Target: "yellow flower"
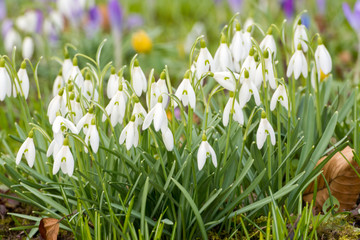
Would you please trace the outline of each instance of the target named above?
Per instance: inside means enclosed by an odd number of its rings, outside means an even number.
[[[320,80],[321,82],[327,78],[330,74],[325,74],[320,68]]]
[[[148,35],[144,30],[140,30],[132,34],[132,41],[131,41],[133,49],[137,52],[140,53],[147,53],[151,51],[152,47],[152,41]]]

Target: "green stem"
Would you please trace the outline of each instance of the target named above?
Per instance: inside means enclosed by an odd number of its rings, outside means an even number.
[[[320,138],[322,135],[322,126],[321,119],[320,98],[320,92],[318,79],[315,79],[315,86],[316,104],[316,117],[318,132]]]
[[[278,155],[278,169],[279,167],[278,176],[278,189],[281,189],[282,185],[282,171],[280,167],[282,162],[282,153],[281,136],[281,105],[279,105],[277,109],[277,133]]]

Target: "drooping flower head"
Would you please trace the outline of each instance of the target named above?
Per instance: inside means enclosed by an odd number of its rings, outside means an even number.
[[[320,36],[318,39],[318,46],[315,52],[315,59],[318,75],[318,80],[322,80],[321,78],[322,76],[326,76],[331,73],[332,67],[332,60],[330,55],[328,51],[324,45]]]
[[[198,150],[197,157],[198,168],[200,171],[204,167],[207,157],[211,156],[212,162],[215,167],[217,167],[217,159],[216,154],[214,150],[208,142],[205,133],[202,136],[202,141]]]
[[[64,174],[68,174],[71,177],[73,175],[74,167],[74,160],[73,156],[69,147],[69,142],[68,138],[64,138],[63,144],[57,154],[55,155],[53,169],[53,173],[54,175],[58,172],[60,168]]]
[[[228,70],[234,71],[234,67],[232,57],[231,52],[226,42],[226,38],[224,34],[222,34],[220,44],[215,54],[214,59],[214,65],[212,71],[215,72],[219,72],[230,71]]]
[[[35,160],[35,147],[33,139],[33,135],[34,135],[33,131],[31,130],[28,135],[28,138],[24,141],[17,154],[16,158],[16,162],[17,166],[20,162],[22,157],[22,155],[24,155],[26,159],[29,166],[29,167],[33,167]]]
[[[266,141],[267,135],[270,135],[271,144],[274,145],[275,145],[276,140],[275,137],[275,133],[271,125],[267,119],[266,117],[266,113],[263,111],[261,114],[261,118],[260,122],[256,135],[256,142],[258,149],[261,149]]]
[[[287,77],[290,77],[293,73],[295,79],[298,79],[300,77],[301,73],[305,79],[308,75],[308,68],[307,61],[302,50],[301,44],[300,43],[297,45],[297,49],[291,58],[287,69]]]
[[[146,93],[147,89],[147,81],[144,73],[139,65],[139,63],[137,59],[135,59],[134,63],[131,69],[132,84],[136,95],[139,97],[141,96],[142,92]]]
[[[195,109],[196,101],[196,97],[195,92],[192,86],[190,80],[191,72],[189,69],[185,74],[183,80],[179,86],[175,94],[176,97],[181,100],[184,106],[191,105],[189,106],[193,109]],[[176,101],[175,103],[174,101],[174,107],[178,106],[177,105]]]

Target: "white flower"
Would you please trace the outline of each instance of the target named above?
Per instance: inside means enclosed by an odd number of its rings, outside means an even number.
[[[1,57],[0,64],[0,101],[2,101],[4,100],[6,96],[10,97],[12,92],[12,83],[9,75],[6,68],[5,67],[5,60],[2,58]]]
[[[302,51],[301,50],[301,46],[299,43],[298,48],[290,59],[287,71],[287,77],[290,77],[294,72],[294,78],[297,80],[302,72],[303,77],[306,78],[308,74],[308,68],[307,61]]]
[[[72,61],[70,59],[68,53],[65,53],[65,58],[62,65],[62,73],[63,79],[66,83],[68,81],[71,75],[73,67]]]
[[[33,55],[34,51],[34,42],[32,38],[30,37],[25,37],[23,41],[22,48],[22,57],[25,59],[31,59]]]
[[[332,69],[332,60],[330,55],[328,51],[324,45],[323,44],[321,39],[320,37],[318,41],[319,43],[319,44],[315,52],[315,59],[318,75],[318,77],[320,80],[321,72],[326,75],[330,73]]]
[[[234,97],[234,93],[232,92],[230,92],[230,97],[226,105],[225,106],[223,114],[223,119],[222,119],[224,127],[228,125],[230,113],[233,112],[233,119],[241,125],[245,124],[244,123],[244,118],[242,110],[238,102]],[[233,110],[232,108],[233,106]]]
[[[21,45],[21,39],[20,35],[16,30],[12,28],[6,34],[4,38],[4,47],[7,53],[10,55],[13,50],[14,47],[20,47]]]
[[[95,115],[93,113],[94,110],[93,107],[90,107],[88,113],[85,114],[79,121],[76,126],[76,127],[80,133],[81,129],[83,129],[84,134],[87,134],[89,128],[91,123],[91,121],[94,117]]]
[[[78,66],[78,62],[76,57],[74,57],[72,65],[73,65],[70,76],[70,79],[73,80],[76,85],[81,89],[83,86],[84,82],[84,78]]]
[[[256,69],[256,63],[254,57],[254,50],[252,47],[249,51],[249,55],[246,58],[241,68],[241,75],[240,82],[242,83],[244,79],[244,75],[245,69],[248,71],[249,75],[249,79],[253,82],[255,81]]]
[[[84,142],[85,141],[88,146],[90,141],[90,145],[94,153],[97,153],[99,146],[99,134],[95,124],[95,119],[94,117],[91,121],[91,124],[88,131],[87,131]],[[85,147],[85,151],[87,154],[88,150],[87,147]]]
[[[232,73],[228,71],[226,72],[217,72],[213,73],[213,77],[221,86],[230,91],[233,91],[234,93],[236,86],[236,82],[239,77],[239,74],[235,73]]]
[[[271,88],[274,89],[276,88],[276,82],[274,74],[273,67],[272,58],[268,51],[269,50],[265,50],[264,55],[265,75],[265,81],[268,81]],[[263,82],[263,76],[262,63],[260,63],[257,68],[256,70],[255,79],[255,84],[258,90]]]
[[[213,61],[214,61],[212,56],[208,49],[207,49],[205,41],[202,39],[200,42],[201,47],[195,65],[196,72],[196,76],[197,80],[199,80],[203,74],[209,72],[212,68],[214,65]]]
[[[168,128],[164,128],[161,130],[162,134],[163,141],[165,146],[168,151],[172,151],[174,147],[174,138],[172,133],[170,129],[167,127]]]
[[[96,88],[94,88],[93,84],[90,78],[90,75],[88,74],[87,73],[86,78],[81,89],[82,94],[89,102],[92,98],[94,101],[98,101],[98,98],[99,96]]]
[[[168,91],[165,79],[166,75],[164,71],[163,71],[160,76],[160,78],[157,82],[153,82],[151,85],[150,90],[150,108],[153,108],[155,104],[156,104],[159,97],[162,96],[162,102],[163,108],[166,108],[168,101],[169,97],[168,95]]]
[[[275,109],[277,101],[279,101],[282,106],[287,110],[288,110],[288,99],[285,87],[283,87],[285,86],[280,84],[276,90],[275,91],[271,99],[270,106],[270,110],[272,111]]]
[[[249,32],[245,33],[243,33],[240,29],[240,25],[238,22],[236,25],[236,31],[233,37],[232,41],[230,45],[230,50],[234,59],[234,67],[236,72],[240,72],[240,62],[243,62],[244,60],[248,55],[252,44],[251,43],[251,37]]]
[[[25,99],[29,98],[28,97],[29,91],[29,80],[28,75],[26,69],[26,63],[27,62],[23,61],[19,70],[17,74],[18,75],[18,79],[15,79],[15,83],[13,89],[13,96],[15,97],[17,96],[17,92],[21,93],[21,89],[24,95]],[[19,83],[20,81],[20,85]],[[21,85],[21,88],[20,87]]]
[[[249,79],[249,73],[245,69],[244,76],[245,78],[242,86],[241,87],[239,95],[239,103],[241,110],[245,105],[250,99],[252,94],[254,97],[254,99],[257,106],[261,105],[260,104],[260,96],[257,88],[253,82]]]
[[[132,114],[133,115],[135,116],[135,122],[136,126],[138,126],[143,123],[143,121],[147,115],[147,113],[146,111],[139,101],[140,100],[136,98]]]
[[[68,145],[68,140],[66,137],[65,140],[64,139],[63,144],[57,154],[55,155],[53,169],[53,174],[55,174],[59,171],[60,167],[61,169],[64,174],[68,174],[71,177],[73,175],[74,167],[74,161],[73,156]]]
[[[249,54],[249,52],[252,46],[251,36],[252,26],[246,27],[246,25],[245,24],[244,29],[248,29],[243,33],[243,40],[242,44],[243,52],[243,61]]]
[[[162,105],[162,97],[161,95],[158,99],[158,103],[151,109],[145,118],[143,124],[142,128],[143,130],[147,129],[150,125],[153,120],[154,124],[155,131],[159,131],[159,130],[167,127],[168,125],[167,116],[165,111]]]
[[[122,124],[124,116],[125,116],[126,104],[127,98],[126,94],[123,90],[122,85],[120,85],[118,90],[117,92],[113,97],[108,104],[105,109],[106,112],[110,118],[110,119],[112,126],[115,126],[117,123]],[[103,113],[102,121],[104,122],[106,119],[106,115],[104,114]]]
[[[78,96],[75,100],[75,95],[72,91],[69,98],[70,107],[68,104],[66,108],[66,113],[71,113],[69,114],[73,116],[73,121],[76,125],[78,123],[83,116],[83,114],[80,102],[80,96]]]
[[[214,150],[208,142],[205,134],[203,134],[202,139],[202,141],[198,150],[197,157],[198,169],[200,170],[204,167],[206,160],[206,158],[210,156],[211,155],[213,165],[216,167],[217,167],[217,160],[216,155]]]
[[[78,134],[79,132],[79,131],[73,123],[69,120],[59,115],[55,119],[52,126],[52,129],[55,134],[59,133],[60,131],[64,132],[66,128],[67,129],[70,129],[72,133]]]
[[[134,64],[131,70],[132,84],[136,95],[140,97],[143,91],[145,94],[147,90],[147,81],[145,75],[142,70],[137,59],[135,59]]]
[[[35,160],[35,147],[33,139],[33,131],[30,131],[28,138],[24,141],[19,150],[16,157],[16,163],[17,165],[20,163],[22,156],[23,155],[24,155],[26,159],[29,166],[32,167],[33,167]]]
[[[271,144],[274,145],[275,145],[276,140],[275,139],[275,134],[273,129],[266,117],[266,113],[262,111],[260,123],[256,134],[256,142],[258,149],[261,149],[263,147],[264,143],[266,140],[267,135],[270,135]]]
[[[123,144],[126,139],[126,149],[129,150],[132,146],[136,147],[138,146],[139,138],[139,134],[136,123],[135,122],[135,116],[133,115],[129,123],[125,126],[120,135],[119,142],[121,144]]]
[[[228,70],[234,71],[233,61],[232,60],[232,56],[229,48],[227,44],[226,45],[226,40],[224,35],[222,35],[221,40],[221,42],[218,49],[217,50],[214,57],[214,63],[212,66],[212,72],[219,72],[230,71]]]
[[[119,86],[118,85],[118,78],[119,78],[115,72],[115,68],[113,66],[111,69],[111,74],[108,81],[107,88],[107,95],[109,99],[113,98],[117,91]]]
[[[54,81],[53,88],[53,92],[52,90],[53,96],[56,96],[61,88],[64,87],[64,82],[62,74],[62,70],[60,70],[59,74],[57,76]]]
[[[62,144],[64,140],[64,136],[62,132],[58,132],[60,133],[54,134],[54,138],[52,142],[50,144],[47,151],[46,156],[48,157],[52,156],[50,155],[56,156],[56,155],[59,151],[62,146]]]
[[[47,117],[48,115],[50,124],[54,124],[53,123],[56,117],[57,112],[60,112],[60,114],[64,114],[66,111],[64,97],[64,90],[62,87],[58,93],[51,101],[49,104],[47,112]]]
[[[189,78],[190,76],[190,71],[187,71],[185,74],[183,81],[182,81],[177,90],[175,93],[175,96],[181,100],[184,106],[190,105],[192,109],[195,109],[196,103],[196,96],[194,90],[192,86]],[[178,105],[176,101],[174,101],[174,109]]]
[[[272,34],[272,31],[271,26],[267,34],[260,44],[260,47],[263,53],[266,49],[267,50],[270,52],[271,57],[276,58],[276,51],[277,53],[276,44],[274,38]]]
[[[299,43],[301,46],[304,52],[307,52],[308,48],[307,44],[308,40],[308,37],[306,31],[306,27],[300,23],[302,22],[300,20],[298,24],[295,28],[294,37],[294,46],[297,47]]]

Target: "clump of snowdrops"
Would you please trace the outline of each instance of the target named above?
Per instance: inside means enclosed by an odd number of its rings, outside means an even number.
[[[316,161],[325,154],[331,137],[340,140],[328,151],[340,149],[345,140],[334,132],[336,127],[348,114],[354,101],[352,96],[346,103],[351,106],[337,112],[339,100],[333,100],[331,109],[326,106],[331,92],[332,66],[331,57],[325,46],[326,42],[316,33],[313,38],[297,16],[289,32],[285,20],[281,27],[271,24],[266,33],[256,24],[243,27],[235,15],[220,34],[218,49],[212,54],[206,47],[206,40],[200,35],[193,45],[188,68],[179,84],[170,77],[171,66],[164,66],[162,73],[144,72],[136,55],[128,65],[116,70],[111,63],[100,63],[101,51],[106,41],[101,43],[94,59],[79,52],[70,57],[67,48],[53,86],[51,100],[42,99],[37,74],[38,64],[32,67],[25,60],[17,73],[14,59],[3,56],[0,61],[0,100],[17,101],[21,111],[22,126],[16,125],[19,137],[11,137],[22,143],[17,153],[3,154],[1,161],[3,172],[0,176],[1,181],[15,191],[20,199],[41,209],[35,213],[41,217],[21,216],[39,222],[44,215],[62,219],[60,227],[73,233],[76,238],[125,238],[129,239],[159,237],[190,239],[199,236],[206,240],[209,229],[231,232],[240,228],[239,217],[251,224],[257,216],[268,215],[270,203],[284,207],[291,212],[301,211],[301,193],[309,183],[319,175],[322,164],[315,168]],[[36,112],[29,108],[26,99],[35,90],[29,89],[28,64],[37,85],[37,98],[41,103]],[[34,227],[29,234],[34,235],[38,229]],[[267,235],[260,227],[259,234]]]

